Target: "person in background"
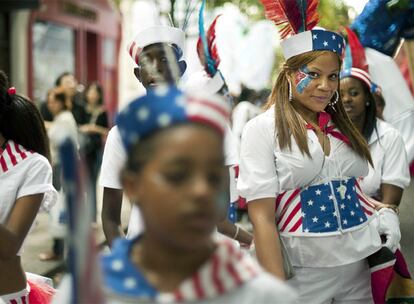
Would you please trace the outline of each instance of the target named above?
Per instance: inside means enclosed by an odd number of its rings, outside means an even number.
[[[30,297],[39,290],[27,279],[21,264],[21,252],[24,241],[31,227],[40,208],[48,209],[55,203],[57,195],[52,183],[52,169],[50,163],[50,153],[48,140],[42,117],[34,104],[17,93],[15,88],[10,88],[6,74],[0,70],[0,270],[0,303],[29,303]]]
[[[78,134],[76,122],[71,111],[67,107],[67,99],[63,90],[59,89],[53,89],[49,91],[47,105],[49,110],[53,117],[53,121],[49,125],[47,133],[49,138],[51,150],[53,173],[53,183],[56,189],[60,192],[59,198],[57,202],[57,206],[51,210],[51,225],[50,230],[53,237],[53,246],[51,252],[41,253],[39,255],[39,259],[43,261],[62,259],[64,254],[64,239],[66,231],[66,218],[65,214],[66,210],[64,199],[64,189],[62,189],[61,180],[61,165],[59,161],[58,148],[59,144],[63,138],[63,134],[69,136],[78,146]]]
[[[77,91],[78,82],[72,73],[68,72],[65,72],[58,76],[55,82],[55,88],[65,94],[66,101],[65,101],[67,109],[72,112],[74,118],[78,126],[87,123],[87,118],[82,99],[82,95]],[[40,105],[40,111],[46,123],[46,128],[48,128],[48,122],[53,121],[53,114],[48,110],[47,102]]]
[[[85,104],[85,108],[87,116],[87,124],[81,125],[79,128],[81,135],[82,142],[80,143],[81,147],[81,152],[84,156],[86,166],[89,174],[90,188],[90,202],[94,205],[93,214],[93,221],[96,221],[97,202],[96,195],[96,187],[99,170],[102,162],[103,144],[108,133],[108,129],[109,125],[108,120],[108,116],[104,108],[103,91],[102,87],[96,81],[87,86],[84,92]]]
[[[368,175],[362,179],[361,186],[365,194],[370,196],[383,203],[398,206],[401,200],[404,188],[409,185],[410,179],[408,164],[407,155],[402,137],[396,129],[386,122],[377,118],[378,114],[378,108],[376,105],[375,91],[371,92],[374,87],[372,83],[365,57],[364,50],[355,34],[347,27],[349,46],[349,52],[347,52],[344,68],[340,76],[341,97],[346,111],[351,120],[364,137],[369,146],[373,162],[373,167],[370,167]]]
[[[134,69],[134,73],[137,78],[147,90],[165,84],[175,84],[186,70],[186,63],[182,58],[183,54],[185,35],[183,31],[177,28],[166,26],[152,26],[137,34],[135,38],[128,47],[128,51],[137,66]],[[103,188],[102,225],[107,242],[110,246],[114,239],[124,235],[121,225],[121,213],[123,192],[121,183],[119,179],[119,174],[126,158],[126,153],[123,147],[117,126],[114,126],[109,132],[104,150],[99,183]],[[139,210],[137,206],[133,205],[128,226],[128,235],[137,235],[143,228]],[[147,114],[144,112],[141,114],[144,120]]]

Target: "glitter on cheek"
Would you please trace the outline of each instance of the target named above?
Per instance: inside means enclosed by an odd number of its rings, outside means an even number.
[[[304,91],[309,85],[312,80],[312,79],[308,73],[309,73],[307,66],[302,66],[295,74],[295,81],[296,89],[299,94],[302,94]]]

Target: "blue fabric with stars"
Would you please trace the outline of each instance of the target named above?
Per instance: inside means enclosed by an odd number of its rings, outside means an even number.
[[[359,38],[363,46],[372,48],[389,56],[393,55],[399,44],[401,38],[414,39],[414,1],[397,1],[393,8],[389,6],[390,0],[370,0],[365,6],[361,14],[357,16],[353,23],[351,24],[351,28],[359,33]]]
[[[228,210],[228,219],[233,223],[237,222],[237,202],[230,202],[230,204]]]
[[[311,186],[301,192],[301,206],[303,215],[302,222],[302,228],[304,232],[315,233],[323,233],[341,231],[347,230],[360,225],[366,222],[367,218],[358,199],[355,186],[355,178],[339,181],[332,181],[329,183]],[[344,196],[341,197],[339,189],[345,187]]]
[[[131,240],[118,238],[114,243],[112,249],[111,254],[101,256],[101,263],[105,289],[117,296],[133,297],[139,299],[153,299],[158,295],[158,291],[153,287],[139,271],[139,269],[130,261],[129,256],[131,248],[134,243],[138,238]]]
[[[328,50],[336,53],[340,56],[342,56],[345,46],[345,42],[343,37],[335,32],[323,30],[311,30],[312,40],[312,50]]]
[[[117,123],[121,136],[123,142],[128,152],[134,144],[157,130],[179,123],[184,122],[188,120],[185,110],[185,99],[181,91],[174,87],[160,87],[153,90],[149,90],[146,95],[138,98],[131,102],[118,116]]]

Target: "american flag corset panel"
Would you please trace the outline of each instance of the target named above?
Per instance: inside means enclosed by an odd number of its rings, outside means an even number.
[[[374,213],[375,207],[367,200],[355,178],[335,180],[322,184],[312,185],[306,188],[290,190],[282,193],[276,198],[276,222],[281,235],[313,236],[320,236],[337,235],[346,232],[359,229],[367,225],[371,217]]]

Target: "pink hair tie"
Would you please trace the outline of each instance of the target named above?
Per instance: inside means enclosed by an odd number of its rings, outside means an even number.
[[[16,90],[15,87],[10,87],[7,91],[9,95],[15,95],[16,94]]]

